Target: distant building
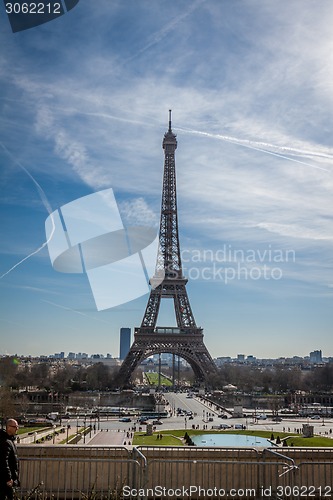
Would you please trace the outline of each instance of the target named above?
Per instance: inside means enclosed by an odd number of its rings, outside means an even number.
[[[245,361],[245,355],[243,354],[238,354],[237,357],[237,361],[242,363],[243,362]]]
[[[59,352],[61,353],[55,353],[55,354],[50,356],[51,358],[58,359],[64,359],[65,357],[65,353],[63,352]]]
[[[310,352],[310,363],[322,363],[322,351],[320,350],[315,350],[317,351]]]
[[[218,367],[221,366],[225,363],[230,363],[232,360],[232,358],[228,356],[224,356],[226,357],[218,357],[215,361],[215,362]]]
[[[122,327],[120,330],[120,352],[119,356],[120,360],[124,360],[128,353],[130,349],[131,341],[131,329],[129,328]]]
[[[76,355],[76,359],[80,360],[84,359],[87,359],[88,358],[88,354],[86,353],[77,353]]]
[[[173,364],[173,354],[169,353],[161,353],[160,355],[158,354],[154,355],[153,358],[155,364],[158,365],[159,363],[159,357],[161,357],[161,362],[163,365],[167,365],[171,367]],[[183,360],[180,361],[183,362]],[[178,358],[177,361],[178,363]]]

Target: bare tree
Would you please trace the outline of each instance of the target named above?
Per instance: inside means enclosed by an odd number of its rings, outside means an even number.
[[[14,394],[9,388],[4,387],[0,387],[0,413],[2,426],[5,420],[5,419],[15,417],[17,416],[16,413]]]

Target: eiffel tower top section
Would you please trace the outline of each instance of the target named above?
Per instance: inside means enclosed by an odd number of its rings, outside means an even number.
[[[164,134],[163,145],[163,149],[165,149],[165,152],[169,154],[170,153],[174,153],[175,149],[177,148],[177,144],[176,135],[172,132],[171,123],[171,110],[169,110],[169,127],[168,131]]]
[[[176,185],[175,156],[175,151],[177,147],[177,142],[176,135],[172,132],[171,123],[171,110],[169,110],[169,126],[168,130],[164,135],[162,146],[165,153],[162,196],[159,241],[159,249],[156,266],[155,275],[158,278],[164,272],[164,281],[173,280],[180,280],[185,283],[188,281],[183,277],[178,230],[177,202]]]

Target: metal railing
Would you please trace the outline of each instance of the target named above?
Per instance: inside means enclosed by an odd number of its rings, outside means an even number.
[[[143,484],[146,467],[146,459],[139,450],[133,451],[121,446],[106,447],[102,446],[95,447],[75,446],[36,446],[29,449],[28,453],[20,457],[20,465],[21,493],[24,497],[37,487],[34,497],[52,499],[70,499],[97,498],[121,498],[121,492],[124,486],[130,484]],[[25,451],[25,446],[19,452]]]
[[[312,449],[296,448],[270,449],[175,447],[134,447],[130,449],[123,446],[20,446],[21,480],[22,486],[21,495],[26,496],[34,487],[39,486],[31,498],[45,499],[80,500],[120,499],[151,500],[175,498],[197,500],[206,498],[263,499],[263,498],[297,500],[301,498],[333,498],[333,448],[318,448]]]

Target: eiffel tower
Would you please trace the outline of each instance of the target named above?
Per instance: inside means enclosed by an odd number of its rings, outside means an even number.
[[[190,365],[195,375],[197,382],[207,382],[209,375],[215,373],[217,369],[203,341],[203,329],[197,326],[191,308],[186,289],[187,279],[183,276],[180,250],[178,226],[175,161],[175,151],[177,147],[176,135],[172,132],[171,123],[171,110],[169,110],[169,130],[164,134],[163,147],[165,156],[159,237],[159,247],[154,275],[149,282],[152,287],[141,326],[134,329],[134,341],[128,353],[121,366],[115,381],[117,386],[122,387],[128,384],[132,373],[143,360],[154,354],[171,353],[186,360]],[[161,299],[173,299],[177,327],[156,327]]]

